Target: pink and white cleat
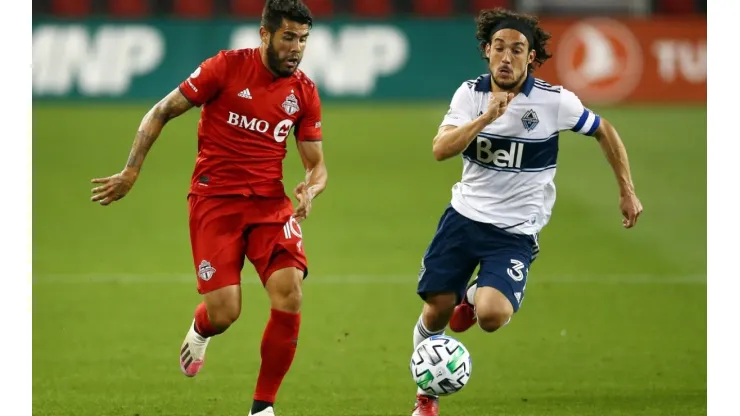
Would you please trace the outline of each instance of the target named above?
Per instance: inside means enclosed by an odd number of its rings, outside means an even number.
[[[195,323],[194,319],[181,347],[180,356],[180,367],[182,372],[189,377],[193,377],[197,374],[204,364],[206,348],[211,338],[204,338],[195,331]]]

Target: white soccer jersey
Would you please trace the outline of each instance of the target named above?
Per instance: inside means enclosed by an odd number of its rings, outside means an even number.
[[[475,221],[489,223],[517,234],[536,234],[549,222],[556,196],[554,181],[560,131],[571,130],[591,137],[600,125],[600,117],[585,107],[575,94],[560,86],[552,86],[529,75],[520,92],[513,98],[504,114],[484,129],[463,152],[463,168],[462,179],[453,186],[451,204],[459,213]],[[450,108],[441,125],[460,126],[478,117],[486,111],[491,92],[491,74],[485,74],[474,80],[464,82],[457,90],[452,99]]]

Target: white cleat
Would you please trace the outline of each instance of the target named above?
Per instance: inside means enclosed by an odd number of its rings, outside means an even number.
[[[252,414],[250,410],[249,416],[274,416],[275,414],[272,406],[267,408],[255,414]]]
[[[206,348],[211,338],[204,338],[195,331],[195,322],[194,320],[182,344],[180,354],[180,367],[183,373],[189,377],[194,377],[202,367],[204,362]]]

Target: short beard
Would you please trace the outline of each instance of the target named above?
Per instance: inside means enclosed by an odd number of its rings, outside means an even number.
[[[280,77],[288,77],[292,75],[292,72],[288,70],[282,70],[280,69],[282,62],[279,58],[279,55],[277,51],[274,47],[272,41],[270,37],[266,52],[267,58],[267,63],[270,70],[274,73]]]
[[[515,88],[522,80],[527,74],[526,72],[523,72],[520,76],[519,78],[507,83],[499,83],[493,74],[491,77],[495,85],[499,87],[500,89],[505,90],[510,90]]]

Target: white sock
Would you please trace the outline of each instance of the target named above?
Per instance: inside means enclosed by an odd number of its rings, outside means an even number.
[[[444,329],[437,331],[429,331],[425,326],[423,322],[423,315],[421,315],[414,328],[413,337],[414,347],[414,351],[421,342],[430,337],[435,335],[444,334]],[[420,388],[417,389],[417,394],[430,395]]]
[[[467,302],[474,306],[475,295],[477,288],[477,284],[474,284],[467,289],[466,294],[466,298]]]
[[[198,333],[195,329],[195,325],[194,320],[191,326],[190,333],[192,340],[196,343],[200,344],[204,344],[207,340],[208,339],[204,337],[199,334]]]

